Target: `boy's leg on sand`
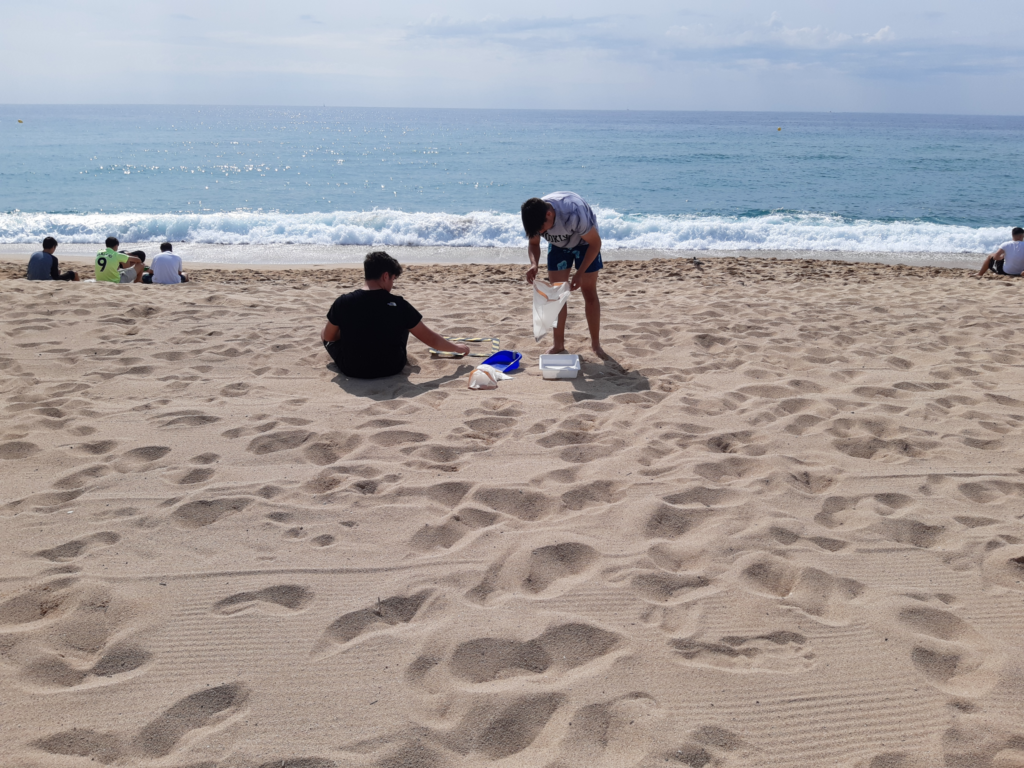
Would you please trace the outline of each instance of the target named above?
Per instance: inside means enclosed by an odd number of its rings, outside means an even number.
[[[560,354],[565,352],[565,327],[567,319],[567,306],[563,306],[558,316],[558,323],[556,328],[552,329],[553,335],[553,346],[548,350],[547,354]],[[568,269],[553,271],[549,269],[548,274],[548,282],[552,284],[568,282],[569,278],[570,270]]]
[[[608,359],[608,355],[603,350],[600,343],[600,323],[601,317],[600,302],[597,290],[599,271],[584,273],[580,280],[580,290],[583,296],[585,304],[585,312],[593,350],[600,359]]]

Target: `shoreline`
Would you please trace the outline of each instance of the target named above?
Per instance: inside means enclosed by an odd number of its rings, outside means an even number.
[[[426,246],[355,245],[331,246],[285,244],[275,245],[239,245],[175,244],[181,246],[181,256],[186,266],[193,269],[278,268],[300,269],[339,266],[358,266],[368,251],[385,250],[405,265],[527,265],[526,248],[493,248]],[[603,251],[602,256],[605,262],[668,260],[672,261],[734,259],[739,260],[770,260],[830,262],[978,270],[986,254],[963,252],[880,252],[797,250],[705,250],[621,249]],[[102,245],[97,243],[91,244],[61,243],[56,254],[61,262],[88,264]],[[0,244],[0,262],[26,260],[37,247],[23,244]],[[144,250],[149,258],[158,253],[159,244],[154,242],[120,244],[123,250]]]
[[[680,259],[650,258],[640,261],[617,260],[606,262],[603,271],[604,283],[626,280],[639,286],[666,281],[689,281],[735,282],[742,286],[745,280],[791,282],[817,281],[850,283],[883,282],[902,278],[925,279],[974,280],[975,270],[970,268],[791,258],[748,259],[729,255],[714,258]],[[190,284],[278,284],[307,287],[319,285],[354,286],[361,284],[361,263],[248,264],[183,261],[184,270],[190,277]],[[430,263],[402,261],[403,271],[396,290],[400,295],[405,287],[425,283],[459,285],[524,284],[526,264],[450,263]],[[25,262],[0,257],[0,281],[24,279]],[[60,260],[61,270],[74,269],[88,282],[92,274],[92,260],[69,258]],[[989,273],[983,280],[1015,284],[1016,277]],[[160,287],[138,284],[140,288]]]

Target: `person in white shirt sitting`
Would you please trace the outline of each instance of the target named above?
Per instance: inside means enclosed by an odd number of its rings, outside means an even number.
[[[152,284],[177,284],[183,282],[188,282],[188,277],[182,270],[182,259],[174,253],[171,243],[164,242],[160,247],[160,254],[154,257],[151,266]]]
[[[998,274],[1018,276],[1024,273],[1024,228],[1016,227],[1011,232],[1012,240],[1000,246],[998,250],[988,256],[978,274],[979,278],[983,276],[991,269]]]

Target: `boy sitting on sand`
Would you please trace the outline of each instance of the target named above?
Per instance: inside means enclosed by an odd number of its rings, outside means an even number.
[[[427,327],[422,321],[422,316],[404,299],[391,293],[396,280],[402,274],[402,266],[386,252],[369,252],[364,261],[365,287],[343,295],[336,299],[327,315],[327,322],[321,334],[324,346],[342,373],[353,378],[371,379],[399,374],[407,364],[406,344],[410,333],[426,345],[441,351],[469,354],[469,347],[452,343]]]
[[[1001,274],[1018,276],[1024,273],[1024,228],[1016,227],[1011,230],[1012,240],[1000,246],[998,250],[988,256],[977,276],[982,277],[992,268],[996,273]]]
[[[188,282],[188,277],[182,270],[183,266],[181,258],[173,253],[172,243],[166,242],[160,245],[160,254],[154,257],[151,267],[151,283],[156,284],[179,284],[183,282]]]
[[[48,236],[42,241],[42,250],[34,253],[30,257],[27,272],[27,280],[45,280],[80,281],[77,272],[71,270],[61,273],[59,267],[59,263],[55,253],[58,243],[55,238]]]
[[[97,282],[128,283],[141,282],[143,271],[142,261],[136,257],[118,252],[119,242],[116,237],[108,237],[105,242],[106,249],[97,254],[95,261],[95,278]]]

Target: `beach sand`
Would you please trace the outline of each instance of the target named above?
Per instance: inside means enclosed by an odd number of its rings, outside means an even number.
[[[664,766],[1024,767],[1024,379],[1024,345],[1018,339],[1024,281],[970,278],[968,271],[815,261],[722,258],[609,263],[601,279],[605,364],[590,354],[579,296],[571,301],[567,342],[584,359],[580,379],[548,382],[539,375],[523,266],[410,266],[396,287],[442,334],[493,337],[524,354],[524,369],[493,392],[467,390],[468,361],[436,360],[412,340],[409,375],[365,383],[338,375],[317,338],[334,296],[358,285],[356,269],[198,268],[195,283],[174,287],[0,281],[0,474],[0,765],[21,767],[97,765],[240,768],[536,766],[540,768],[646,768]],[[22,261],[0,266],[4,278],[23,274]]]

